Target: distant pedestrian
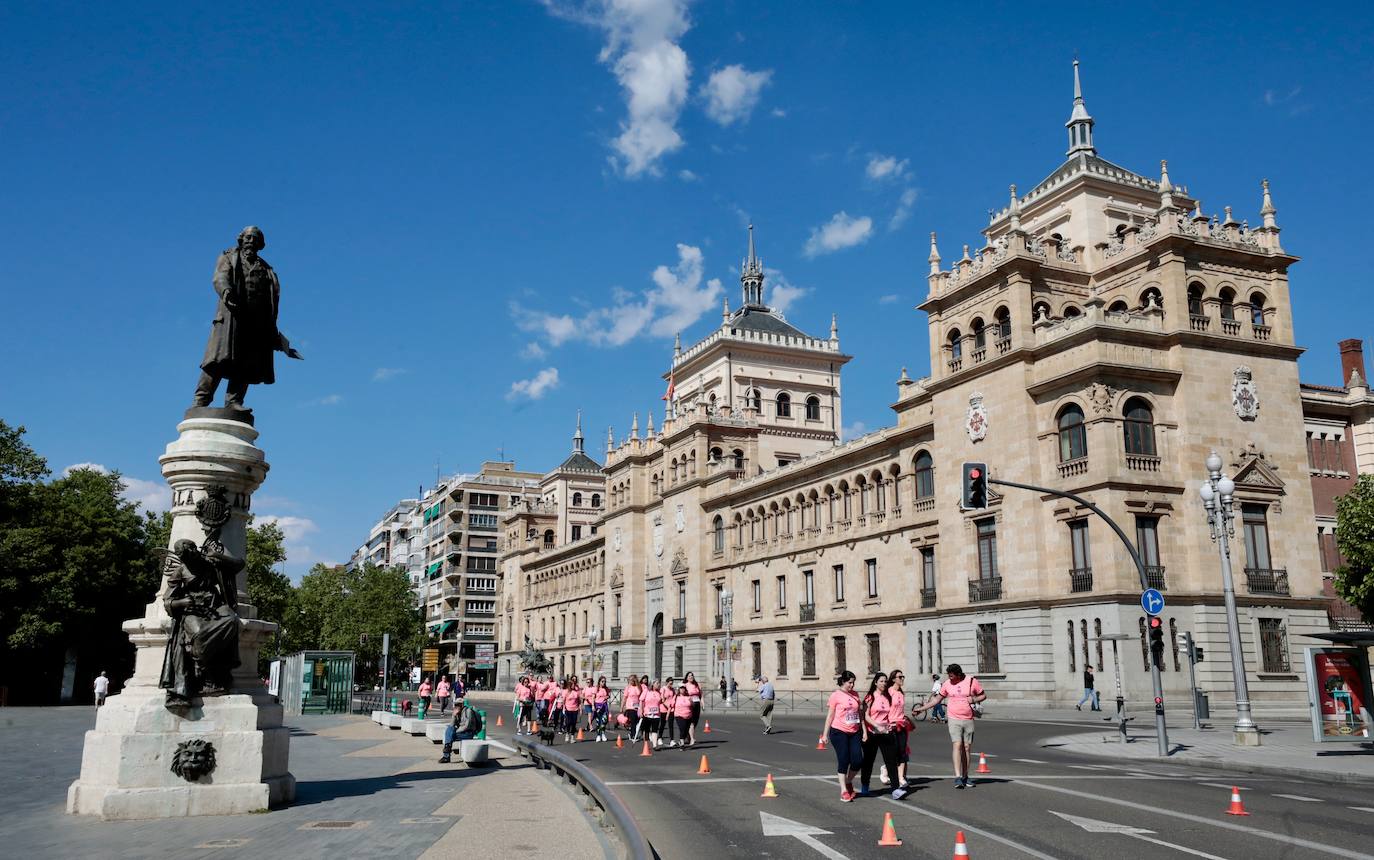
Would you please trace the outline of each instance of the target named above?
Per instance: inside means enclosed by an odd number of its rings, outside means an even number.
[[[830,694],[820,740],[822,745],[828,741],[836,754],[838,781],[841,789],[840,800],[849,803],[854,799],[853,780],[860,768],[863,756],[862,745],[865,733],[860,715],[861,704],[854,688],[856,677],[852,672],[846,671],[837,676],[837,690]]]
[[[688,733],[689,746],[696,745],[695,729],[701,718],[702,702],[702,690],[695,678],[694,672],[689,672],[685,675],[683,684],[686,688],[691,705],[691,720]]]
[[[862,719],[865,730],[862,743],[863,755],[861,770],[861,790],[859,795],[865,797],[870,796],[870,782],[875,759],[881,754],[888,774],[899,774],[900,770],[896,752],[893,722],[902,715],[893,713],[891,698],[888,693],[888,677],[885,673],[879,672],[874,675],[868,692],[862,702]],[[890,796],[895,800],[901,800],[907,793],[899,779]]]
[[[626,719],[631,741],[638,740],[641,718],[639,709],[641,693],[638,676],[631,674],[628,678],[622,696],[622,712]]]
[[[534,690],[529,676],[522,676],[516,684],[515,697],[517,703],[516,726],[516,734],[532,734],[531,725],[534,718]]]
[[[105,671],[101,671],[94,681],[94,690],[95,706],[98,708],[104,704],[108,694],[109,686],[109,679]]]
[[[595,688],[592,678],[588,676],[584,676],[580,692],[583,721],[588,732],[593,731]]]
[[[563,730],[566,742],[573,743],[578,727],[578,718],[581,700],[581,693],[576,676],[569,676],[563,695]]]
[[[641,689],[640,700],[641,714],[641,733],[654,748],[660,748],[662,744],[660,736],[662,698],[658,683],[653,681],[647,681]]]
[[[1095,688],[1095,679],[1091,665],[1085,665],[1083,676],[1083,687],[1084,691],[1083,696],[1075,706],[1077,710],[1081,711],[1081,705],[1085,702],[1090,702],[1091,711],[1101,711],[1100,704],[1099,695]]]
[[[439,763],[450,763],[452,747],[455,742],[475,739],[482,731],[482,718],[475,708],[468,706],[462,697],[454,701],[454,711],[452,721],[445,729],[442,753]]]
[[[728,700],[737,705],[738,703],[738,680],[732,677],[730,681]]]
[[[971,746],[973,738],[975,713],[973,705],[984,701],[986,696],[978,681],[974,678],[966,676],[958,663],[947,666],[947,679],[933,698],[923,706],[913,709],[913,714],[934,708],[941,703],[948,702],[947,721],[951,740],[956,790],[975,786],[968,778]]]
[[[421,704],[421,709],[427,713],[430,707],[432,696],[432,687],[429,676],[426,676],[421,683],[418,690],[419,699]]]
[[[724,676],[721,676],[719,686],[721,695],[723,700],[728,700],[727,682]]]
[[[687,741],[691,731],[692,711],[691,695],[687,687],[684,683],[678,687],[674,701],[673,714],[677,727],[677,732],[681,745],[684,749],[695,744]]]
[[[440,710],[441,717],[446,713],[452,691],[446,676],[441,676],[440,680],[435,690],[435,697]]]
[[[605,732],[609,717],[610,692],[606,678],[603,674],[598,679],[596,687],[593,693],[593,728],[596,733],[596,740],[601,743],[607,740]]]
[[[662,733],[666,735],[670,747],[677,746],[678,742],[675,738],[675,724],[674,713],[677,691],[674,685],[674,679],[670,677],[661,681],[658,685],[662,710],[664,715]]]
[[[760,717],[764,724],[764,734],[771,734],[773,730],[773,713],[776,696],[776,692],[772,684],[767,677],[760,677],[759,681],[758,692],[760,699]]]
[[[946,716],[946,706],[942,703],[935,707],[930,719],[936,722],[940,722],[944,720]],[[939,690],[943,683],[939,674],[932,674],[931,678],[932,682],[930,696],[932,698],[939,695]]]
[[[904,789],[908,788],[907,773],[909,758],[909,733],[914,727],[906,712],[906,702],[904,690],[905,674],[900,670],[893,670],[888,677],[889,684],[888,695],[890,700],[897,759],[898,763],[897,785]],[[883,783],[888,785],[891,781],[891,776],[884,764],[880,776]]]

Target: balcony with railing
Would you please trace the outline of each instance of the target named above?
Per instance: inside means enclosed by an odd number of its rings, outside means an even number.
[[[801,603],[799,609],[799,621],[802,623],[814,622],[815,618],[815,603]]]
[[[1190,329],[1193,331],[1204,332],[1208,330],[1210,322],[1210,317],[1199,314],[1189,314]]]
[[[484,618],[494,618],[496,614],[495,609],[478,609],[469,607],[465,613],[468,617],[481,619]]]
[[[672,619],[671,631],[675,634],[686,633],[686,619],[685,618],[676,618]]]
[[[1255,340],[1264,341],[1270,341],[1272,333],[1272,327],[1267,325],[1252,324],[1252,335]]]
[[[494,631],[486,630],[472,630],[471,629],[463,631],[463,639],[470,641],[495,641],[495,635]]]
[[[921,604],[922,608],[933,608],[936,604],[936,589],[932,587],[923,587],[921,590]]]
[[[1222,332],[1227,335],[1238,336],[1240,333],[1241,325],[1240,321],[1233,319],[1227,319],[1223,318],[1220,322]]]
[[[1010,352],[1012,342],[1010,336],[997,339],[994,343],[995,348],[998,355],[1003,355]]]
[[[968,584],[969,588],[969,603],[983,602],[1002,599],[1002,577],[996,577],[986,578],[970,580]]]
[[[1093,574],[1091,566],[1083,568],[1073,568],[1069,570],[1069,574],[1071,589],[1072,593],[1088,592],[1092,591],[1093,585]]]
[[[1157,455],[1131,453],[1127,452],[1125,455],[1125,463],[1127,468],[1132,471],[1149,472],[1159,472],[1160,468],[1161,458]]]
[[[1291,593],[1286,569],[1250,568],[1244,568],[1248,591],[1253,594],[1261,594],[1287,596]]]
[[[1089,463],[1088,458],[1085,456],[1058,463],[1058,470],[1061,478],[1068,478],[1083,475],[1087,473]]]
[[[1166,584],[1165,567],[1161,565],[1145,565],[1146,580],[1148,587],[1162,591],[1166,590]]]

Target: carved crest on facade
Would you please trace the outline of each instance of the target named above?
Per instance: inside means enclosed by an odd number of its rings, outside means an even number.
[[[673,555],[670,570],[670,574],[675,576],[685,574],[688,569],[685,550],[681,547],[677,547]]]
[[[1085,396],[1097,414],[1105,414],[1111,412],[1117,392],[1114,388],[1099,382],[1094,382],[1087,390]]]
[[[1237,416],[1243,420],[1255,420],[1258,416],[1260,401],[1258,392],[1250,367],[1242,365],[1236,368],[1233,375],[1233,407]]]
[[[614,530],[612,543],[614,551],[619,552],[622,547],[622,530],[618,525]]]
[[[663,555],[664,547],[664,540],[663,519],[661,514],[656,514],[653,519],[653,548],[655,556],[660,557]]]
[[[683,532],[685,529],[685,510],[684,505],[679,504],[676,508],[676,519],[675,523],[677,532]]]
[[[971,442],[978,442],[986,438],[989,420],[987,411],[983,404],[983,395],[979,392],[973,392],[970,396],[965,425],[968,436]]]
[[[205,496],[195,504],[195,516],[206,533],[207,539],[216,539],[224,525],[228,523],[231,513],[231,508],[226,497],[227,491],[223,486],[209,486],[205,492]]]
[[[624,574],[622,565],[618,564],[612,569],[610,584],[611,588],[618,588],[623,584]]]

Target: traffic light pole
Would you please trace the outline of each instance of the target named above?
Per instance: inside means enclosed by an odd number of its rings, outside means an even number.
[[[1147,590],[1149,586],[1144,564],[1134,544],[1118,524],[1096,505],[1079,495],[1060,490],[988,477],[988,484],[1010,487],[1042,493],[1071,500],[1083,506],[1104,520],[1112,529],[1126,547],[1137,570],[1142,590]],[[1150,664],[1155,706],[1155,719],[1158,742],[1158,754],[1162,757],[1169,756],[1169,746],[1163,699],[1162,681],[1159,666],[1152,657]]]

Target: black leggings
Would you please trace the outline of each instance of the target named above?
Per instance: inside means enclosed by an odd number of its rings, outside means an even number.
[[[563,710],[563,731],[568,734],[576,733],[578,726],[578,718],[581,711],[575,710]]]
[[[863,758],[860,777],[862,784],[866,786],[870,781],[874,763],[880,752],[890,778],[895,786],[897,778],[899,758],[897,752],[896,739],[893,733],[881,734],[870,732],[867,739],[863,744]]]
[[[677,716],[675,720],[679,738],[685,742],[688,737],[688,731],[692,722],[690,717],[683,717]]]
[[[666,736],[667,740],[672,741],[674,738],[674,729],[676,724],[672,715],[671,709],[664,715],[663,722],[663,732]]]

